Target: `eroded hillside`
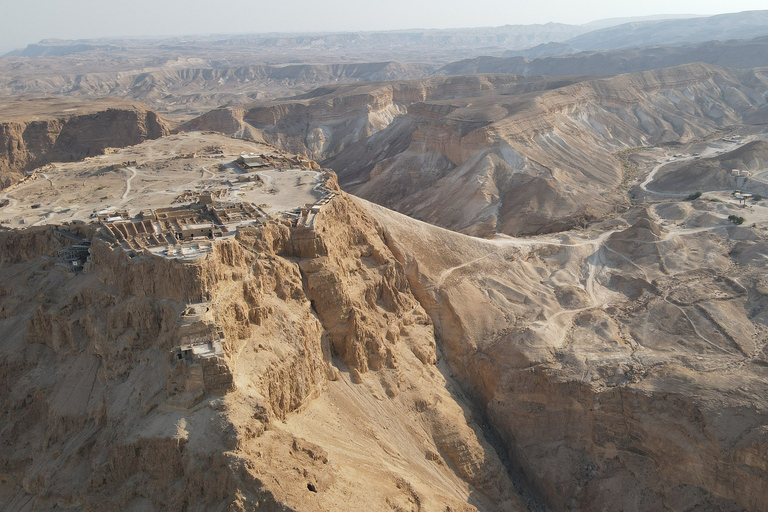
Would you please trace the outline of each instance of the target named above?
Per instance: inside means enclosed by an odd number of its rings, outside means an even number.
[[[529,234],[566,229],[603,216],[626,203],[624,185],[629,177],[617,153],[634,147],[688,142],[728,127],[765,123],[768,82],[762,70],[737,71],[697,64],[602,79],[539,80],[511,75],[487,75],[437,78],[424,81],[326,88],[293,100],[241,110],[219,109],[189,124],[190,129],[212,129],[259,139],[321,161],[336,171],[343,189],[390,208],[448,229],[484,236],[492,233]]]
[[[564,511],[582,510],[768,512],[768,281],[765,276],[768,242],[768,69],[736,70],[698,63],[602,78],[575,73],[642,69],[690,61],[703,54],[736,67],[762,60],[763,40],[647,48],[536,59],[468,59],[434,74],[437,63],[506,50],[522,41],[564,40],[588,29],[554,24],[539,27],[253,37],[209,37],[137,41],[43,42],[0,60],[0,92],[147,99],[151,107],[118,100],[26,97],[0,102],[0,434],[0,509],[27,512],[66,509],[90,511]],[[753,15],[674,23],[701,33],[755,25]],[[544,55],[569,49],[553,42],[529,50]],[[604,31],[620,47],[626,27]],[[631,37],[655,34],[644,22]],[[185,121],[175,128],[156,112]],[[530,76],[547,68],[564,77]],[[521,74],[476,74],[483,69]]]
[[[2,435],[11,442],[2,456],[1,504],[11,510],[43,510],[56,504],[88,510],[175,510],[326,509],[481,510],[557,510],[606,508],[764,510],[766,444],[766,290],[763,273],[768,208],[757,200],[746,206],[718,191],[692,202],[663,197],[665,181],[650,175],[648,205],[632,208],[588,229],[548,237],[479,239],[444,230],[341,193],[333,174],[269,147],[212,134],[185,134],[150,142],[84,162],[62,165],[47,176],[61,191],[44,207],[37,228],[15,223],[27,202],[44,200],[44,190],[19,194],[3,214],[10,228],[2,232],[2,409]],[[101,181],[103,169],[121,175],[109,162],[137,158],[125,180],[126,210],[100,210],[96,221],[83,216],[92,206],[61,210],[52,205],[70,202],[65,193],[94,167],[102,190],[122,189],[119,182]],[[764,143],[744,141],[709,158],[752,162]],[[246,149],[276,168],[237,172],[229,161]],[[652,149],[633,153],[641,172],[669,160],[669,152]],[[177,197],[169,209],[156,202],[165,194]],[[273,204],[246,205],[271,196]],[[307,197],[315,204],[289,208]],[[742,227],[728,219],[746,214]]]
[[[437,339],[460,382],[472,393],[504,440],[513,462],[519,466],[554,510],[765,510],[767,404],[762,392],[767,376],[764,259],[767,250],[764,206],[755,227],[734,227],[725,216],[742,213],[733,201],[730,205],[702,202],[681,206],[669,203],[630,211],[593,233],[568,234],[556,238],[480,240],[442,231],[378,207],[374,209],[408,275],[413,291],[434,322]]]
[[[522,510],[526,507],[436,345],[432,322],[412,293],[403,269],[385,243],[382,226],[346,195],[339,192],[333,176],[328,173],[317,207],[296,217],[262,209],[238,210],[213,178],[199,186],[220,199],[210,205],[188,202],[131,220],[109,212],[99,224],[71,221],[61,225],[9,230],[2,232],[2,324],[7,334],[2,340],[2,437],[11,441],[2,455],[1,507],[10,510],[40,510],[59,505],[87,510],[250,510],[257,506],[269,510],[358,510],[361,503],[374,510]],[[206,214],[229,221],[214,238],[198,235]],[[167,165],[159,141],[139,146],[153,149],[142,169]],[[84,270],[70,273],[60,267],[85,250],[88,261],[75,260]],[[170,147],[187,147],[201,142],[179,136]],[[257,171],[262,174],[300,172],[315,177],[316,171]],[[129,208],[141,207],[146,194],[138,194]],[[214,135],[218,155],[229,150]],[[127,157],[135,148],[102,159]],[[58,183],[67,176],[51,175]]]

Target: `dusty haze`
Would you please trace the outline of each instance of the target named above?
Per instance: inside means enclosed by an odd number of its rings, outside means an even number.
[[[768,278],[768,10],[691,18],[615,19],[593,23],[516,24],[537,12],[481,0],[472,13],[494,15],[491,28],[371,32],[41,41],[0,57],[0,440],[0,510],[26,512],[58,510],[175,512],[314,511],[564,512],[602,510],[700,512],[768,511]],[[358,5],[282,3],[279,10],[225,1],[214,10],[197,2],[112,8],[108,23],[90,2],[70,2],[71,16],[92,9],[83,19],[104,30],[176,30],[179,24],[301,30],[305,21],[354,23]],[[364,12],[377,23],[421,24],[432,2],[409,6],[396,2]],[[24,26],[45,30],[58,8],[52,3]],[[430,20],[436,25],[463,11],[441,6]],[[27,10],[17,4],[3,22]],[[623,15],[606,7],[599,16]]]

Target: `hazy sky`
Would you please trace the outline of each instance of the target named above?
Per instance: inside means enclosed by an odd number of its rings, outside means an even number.
[[[367,1],[335,0],[147,0],[0,0],[0,53],[47,38],[75,39],[111,36],[141,36],[198,34],[329,31],[361,31],[412,28],[451,28],[556,22],[578,24],[605,18],[675,13],[711,14],[768,8],[765,0],[733,0],[729,1],[693,0],[645,0],[641,2],[624,2],[616,0],[595,0],[587,2],[572,0],[389,0]]]

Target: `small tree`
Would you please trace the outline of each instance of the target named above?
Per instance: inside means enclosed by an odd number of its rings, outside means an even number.
[[[688,201],[692,201],[697,199],[701,197],[702,193],[701,191],[697,191],[697,192],[691,194],[687,196],[685,200]]]

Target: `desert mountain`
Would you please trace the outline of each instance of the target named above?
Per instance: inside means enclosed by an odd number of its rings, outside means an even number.
[[[27,98],[5,99],[0,106],[2,117],[0,121],[0,186],[5,187],[22,179],[25,172],[53,161],[73,161],[100,154],[108,148],[116,148],[134,145],[149,139],[153,139],[169,134],[170,124],[144,105],[111,98],[92,101],[80,101],[51,98]]]
[[[425,64],[404,64],[393,62],[342,64],[302,64],[275,66],[263,65],[238,66],[220,65],[199,59],[172,59],[165,62],[125,67],[124,61],[118,61],[114,69],[93,69],[89,72],[69,73],[67,64],[53,58],[50,64],[54,69],[64,67],[60,72],[39,72],[25,60],[17,66],[15,62],[0,81],[0,90],[10,96],[35,94],[66,95],[71,98],[89,98],[103,96],[114,96],[130,100],[143,102],[162,113],[185,117],[231,102],[245,102],[298,94],[328,83],[339,82],[362,82],[418,78],[431,74],[434,68]],[[10,64],[0,59],[0,68]],[[82,63],[86,70],[89,62]]]
[[[577,47],[567,40],[626,19],[595,24],[375,33],[197,37],[150,40],[46,41],[0,59],[0,349],[0,511],[231,512],[259,511],[556,512],[593,511],[768,512],[768,199],[768,69],[766,39],[696,42],[703,33],[755,35],[766,12],[684,20],[634,20],[620,31],[594,31],[608,47],[639,39],[676,44],[547,56]],[[508,58],[476,57],[520,50],[531,53]]]
[[[595,20],[584,25],[594,31],[609,27],[627,24],[628,23],[635,23],[666,20],[681,19],[695,18],[704,16],[690,14],[657,14],[652,15],[628,17],[608,18]]]
[[[766,249],[763,231],[727,229],[723,214],[739,210],[733,203],[718,210],[702,201],[675,218],[703,227],[667,231],[657,223],[668,221],[670,209],[633,210],[596,239],[568,235],[552,240],[480,240],[436,229],[382,208],[373,208],[406,269],[414,292],[432,317],[437,335],[458,379],[473,391],[526,475],[535,475],[534,485],[554,510],[673,509],[764,510],[765,470],[743,462],[751,459],[750,451],[765,445],[765,404],[728,426],[721,419],[748,409],[751,402],[765,403],[760,391],[766,355],[762,339],[765,299],[760,261],[753,255]],[[745,265],[737,278],[727,270],[729,260]],[[730,238],[747,240],[734,253],[728,250]],[[726,483],[720,477],[725,474],[734,479]],[[737,493],[721,492],[731,485]]]
[[[297,160],[266,147],[207,133],[161,139],[53,170],[48,175],[57,192],[43,208],[65,203],[68,208],[41,219],[73,214],[75,221],[5,230],[1,234],[2,311],[0,433],[10,442],[0,455],[0,509],[37,510],[64,505],[89,510],[253,510],[255,506],[268,510],[359,510],[360,502],[375,510],[426,508],[465,510],[525,510],[522,499],[483,425],[481,411],[472,407],[435,342],[432,321],[414,296],[403,269],[386,243],[383,228],[363,206],[338,190],[332,173],[286,168]],[[230,161],[246,149],[272,155],[272,164],[284,166],[264,175],[265,183],[217,176],[237,171],[222,168],[201,181],[198,168]],[[123,205],[144,217],[126,221],[117,214],[97,224],[88,220],[94,193],[115,193],[109,179],[123,175]],[[316,200],[320,184],[326,196],[307,219],[297,219],[274,203],[282,192],[289,196],[297,178],[279,181],[286,174],[300,177]],[[3,222],[27,216],[39,190],[34,180],[6,191],[13,204],[2,207]],[[230,222],[232,236],[185,239],[212,211],[218,222]],[[240,208],[237,197],[266,188],[272,204]],[[182,197],[173,207],[151,208],[175,182]],[[77,251],[88,253],[77,273],[62,271],[61,261]],[[207,192],[216,201],[201,204],[183,197]],[[115,169],[110,163],[137,159],[141,165]]]
[[[360,510],[437,510],[488,511],[634,509],[766,510],[766,336],[765,230],[768,209],[758,203],[746,210],[733,201],[667,201],[628,209],[591,228],[547,237],[478,239],[430,225],[340,192],[333,173],[267,146],[210,133],[173,135],[80,162],[69,163],[3,193],[12,203],[0,208],[5,228],[0,235],[1,252],[0,431],[7,446],[0,454],[0,508],[25,511],[64,506],[86,510]],[[121,193],[125,212],[107,209],[90,221],[92,188]],[[231,166],[232,159],[248,149],[276,167],[249,176]],[[302,189],[316,199],[311,207],[275,207]],[[49,192],[36,226],[14,223]],[[670,153],[651,147],[633,154],[651,161]],[[746,159],[761,148],[753,145],[724,157]],[[67,258],[79,258],[76,273],[61,269]],[[734,213],[750,217],[742,227],[727,222]],[[211,236],[195,236],[212,214]]]
[[[506,50],[502,56],[503,58],[518,57],[523,57],[527,59],[535,59],[543,57],[555,56],[569,54],[578,52],[579,51],[564,43],[552,42],[548,42],[523,50]]]
[[[702,43],[684,45],[648,46],[626,49],[600,51],[578,52],[565,43],[554,43],[522,51],[506,52],[504,57],[483,56],[455,62],[442,67],[437,72],[453,75],[477,73],[502,73],[551,76],[552,77],[584,74],[591,75],[613,75],[651,70],[693,63],[704,63],[733,68],[748,68],[768,66],[768,38],[762,37],[749,40],[709,41]]]
[[[188,119],[221,105],[293,96],[330,83],[411,79],[430,76],[437,67],[459,59],[491,53],[498,55],[511,48],[523,48],[553,41],[560,41],[588,31],[584,27],[551,23],[544,25],[535,25],[439,30],[409,30],[388,32],[234,36],[172,38],[157,40],[126,40],[122,39],[70,41],[46,40],[22,50],[12,52],[0,58],[0,93],[8,95],[31,94],[50,94],[89,98],[101,96],[114,96],[145,103],[160,113]]]
[[[480,29],[412,30],[366,33],[241,36],[219,36],[137,40],[116,39],[71,41],[47,40],[0,58],[0,93],[7,95],[61,95],[83,98],[114,96],[147,104],[158,113],[185,121],[222,105],[247,105],[254,102],[292,97],[329,84],[419,79],[441,74],[502,73],[555,76],[574,75],[610,75],[701,62],[730,67],[767,66],[765,41],[736,42],[725,39],[744,39],[767,33],[760,29],[762,10],[754,13],[695,19],[638,22],[638,27],[660,23],[691,23],[706,27],[707,37],[668,42],[654,39],[630,45],[638,48],[613,51],[612,32],[593,31],[594,25],[568,25],[552,24],[523,26],[511,25]],[[587,32],[595,34],[596,41],[606,40],[604,51],[569,54],[588,47],[566,42],[576,35],[588,36]],[[613,25],[623,20],[606,20],[605,24]],[[710,42],[721,35],[724,42]],[[676,47],[686,41],[696,43]],[[686,33],[675,25],[677,33]]]
[[[371,32],[293,34],[264,34],[171,38],[159,40],[82,40],[78,41],[48,40],[8,53],[3,57],[26,57],[70,55],[97,50],[103,52],[122,52],[134,50],[144,55],[170,50],[186,57],[203,53],[222,58],[229,54],[238,59],[244,57],[245,51],[261,55],[272,54],[271,60],[285,54],[300,55],[305,59],[316,54],[324,60],[341,55],[357,55],[358,59],[364,56],[372,61],[392,56],[393,51],[401,57],[422,55],[422,61],[425,57],[443,58],[456,53],[476,53],[480,50],[525,48],[552,41],[563,41],[593,30],[589,25],[572,25],[556,23],[527,25],[508,25],[492,27],[438,29],[413,29]]]
[[[488,75],[433,78],[425,81],[323,88],[296,99],[239,110],[227,109],[212,112],[190,123],[186,129],[211,129],[250,136],[320,161],[337,172],[341,186],[355,194],[420,219],[455,230],[484,235],[496,232],[515,234],[560,230],[600,216],[624,201],[619,187],[624,177],[623,164],[615,153],[633,147],[692,140],[732,124],[764,122],[766,81],[761,71],[738,71],[702,65],[690,65],[596,80],[579,79],[545,80],[509,75]]]
[[[566,41],[564,43],[581,50],[605,50],[641,46],[704,42],[713,40],[726,41],[732,39],[745,39],[768,35],[768,11],[760,10],[685,19],[638,22],[618,25],[590,32]]]

